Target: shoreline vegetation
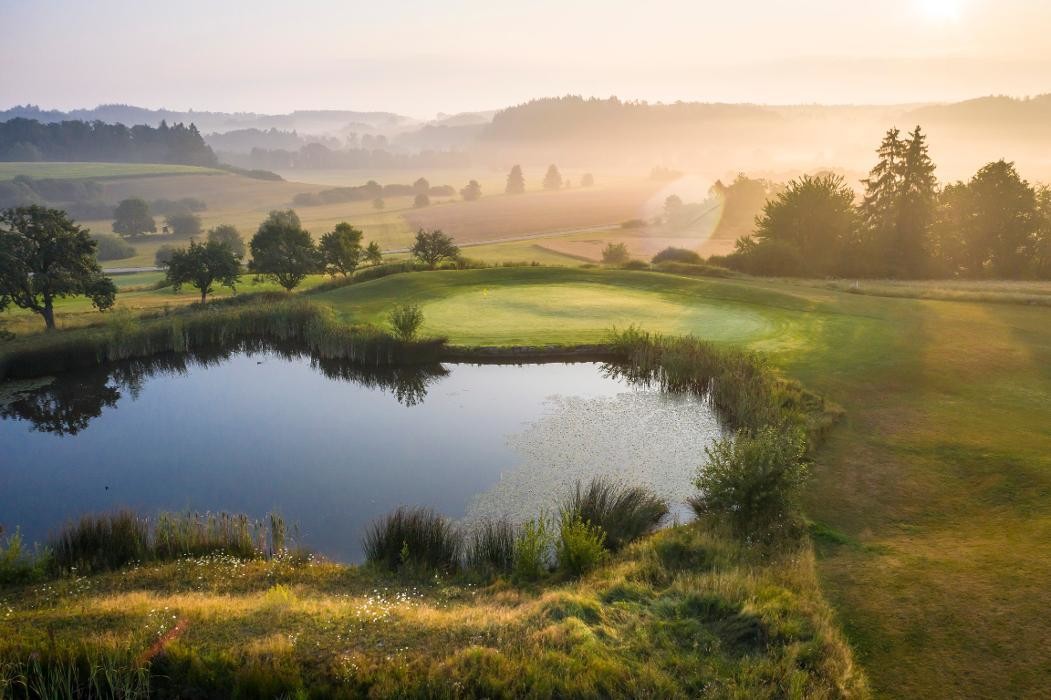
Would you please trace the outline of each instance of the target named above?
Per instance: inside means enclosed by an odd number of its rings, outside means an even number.
[[[630,485],[588,484],[528,523],[491,522],[480,531],[461,533],[442,517],[425,510],[398,511],[376,522],[366,545],[369,563],[356,567],[283,554],[284,525],[272,522],[261,546],[243,516],[168,517],[163,529],[178,545],[159,547],[158,527],[125,512],[70,524],[37,559],[7,547],[0,556],[9,568],[37,562],[24,581],[0,587],[0,686],[14,697],[45,697],[59,693],[129,697],[348,697],[687,696],[714,695],[838,697],[865,695],[867,687],[816,581],[813,551],[796,500],[778,492],[780,481],[759,479],[767,489],[751,495],[776,499],[772,528],[731,528],[725,511],[693,505],[698,519],[653,533],[668,507]],[[440,339],[401,341],[374,327],[344,325],[328,308],[300,298],[261,297],[44,336],[0,356],[0,378],[19,378],[168,352],[272,342],[294,343],[313,356],[384,365],[459,359],[475,361],[617,358],[627,379],[706,395],[741,436],[770,434],[775,442],[798,436],[811,446],[820,440],[842,411],[775,372],[759,355],[690,338],[663,337],[628,328],[601,344],[537,348],[453,348]],[[758,475],[743,463],[733,477],[741,486]],[[58,552],[64,552],[65,574],[53,577]]]

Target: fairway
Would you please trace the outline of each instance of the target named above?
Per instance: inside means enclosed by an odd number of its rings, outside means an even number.
[[[902,697],[1007,695],[1046,685],[1051,635],[1045,622],[1051,596],[1051,401],[1051,324],[1046,308],[1022,304],[939,301],[868,296],[778,281],[689,279],[643,272],[542,268],[516,268],[398,275],[317,295],[348,319],[382,323],[388,308],[407,299],[423,305],[427,331],[448,336],[453,343],[517,345],[595,341],[612,325],[636,324],[648,330],[682,333],[762,350],[782,370],[844,407],[847,417],[817,454],[807,513],[821,524],[819,574],[875,690]]]

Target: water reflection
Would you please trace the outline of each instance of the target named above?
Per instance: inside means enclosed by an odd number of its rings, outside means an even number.
[[[0,399],[0,418],[22,420],[31,423],[33,431],[71,437],[83,431],[107,408],[115,407],[124,394],[137,400],[145,382],[152,377],[186,375],[191,368],[216,366],[243,352],[268,352],[287,360],[309,359],[311,367],[326,377],[389,393],[401,404],[409,407],[421,404],[434,383],[450,373],[440,364],[396,366],[365,366],[343,359],[319,358],[291,347],[253,342],[250,347],[202,350],[185,353],[167,353],[64,374],[50,383],[21,390],[13,389]]]

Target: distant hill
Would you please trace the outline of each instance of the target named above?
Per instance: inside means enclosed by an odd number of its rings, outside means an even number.
[[[379,132],[395,132],[411,128],[419,124],[419,120],[389,112],[365,112],[341,110],[299,110],[285,114],[266,114],[243,112],[178,111],[163,109],[154,110],[131,105],[111,104],[88,109],[77,109],[66,112],[55,110],[43,110],[33,105],[16,106],[0,112],[0,122],[16,118],[31,119],[46,123],[74,120],[157,126],[163,121],[170,123],[193,123],[202,132],[224,132],[242,129],[278,129],[314,133],[338,132],[351,124],[367,126]]]
[[[1003,96],[991,96],[950,104],[925,106],[909,112],[908,116],[915,122],[931,126],[986,132],[1007,132],[1013,137],[1023,136],[1051,138],[1051,93],[1030,98],[1015,98]]]

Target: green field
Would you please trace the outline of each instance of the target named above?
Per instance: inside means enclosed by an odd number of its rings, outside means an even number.
[[[0,162],[0,181],[10,180],[19,175],[25,175],[33,178],[78,179],[104,179],[155,176],[221,174],[222,171],[204,167],[172,164],[125,163],[80,162]]]
[[[539,344],[598,340],[613,325],[637,324],[645,328],[744,344],[766,353],[786,372],[845,407],[847,419],[819,454],[807,510],[833,535],[822,539],[819,571],[825,588],[877,691],[902,697],[1027,695],[1046,685],[1051,641],[1045,615],[1051,598],[1051,462],[1051,320],[1045,308],[1017,304],[988,304],[874,297],[779,282],[693,280],[649,273],[525,268],[401,275],[317,295],[349,318],[378,321],[394,301],[409,298],[422,303],[428,331],[448,335],[452,343]]]

